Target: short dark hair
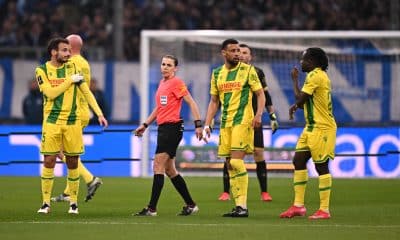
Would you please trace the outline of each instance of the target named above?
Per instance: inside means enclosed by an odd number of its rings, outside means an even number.
[[[177,57],[176,57],[173,55],[165,55],[161,58],[168,58],[173,60],[176,67],[177,65],[178,67],[178,61]]]
[[[306,49],[306,51],[305,58],[309,58],[317,67],[321,67],[322,70],[326,71],[328,68],[329,63],[328,58],[324,50],[318,47],[313,47]]]
[[[58,50],[58,45],[61,43],[69,44],[69,41],[67,39],[59,37],[55,37],[57,38],[53,38],[49,40],[47,48],[47,52],[50,58],[51,58],[51,51],[54,50]]]
[[[246,44],[242,44],[244,43],[240,44],[239,43],[239,47],[245,47],[251,50],[251,48]]]
[[[246,44],[242,44],[244,43],[240,44],[239,43],[239,47],[244,48],[248,48],[250,52],[250,55],[252,53],[252,49]]]
[[[224,40],[221,46],[221,50],[227,49],[225,48],[230,44],[239,44],[239,42],[235,39],[231,39],[233,38]]]

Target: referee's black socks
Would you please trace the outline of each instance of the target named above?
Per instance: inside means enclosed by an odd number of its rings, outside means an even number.
[[[170,179],[176,189],[180,194],[184,200],[186,204],[190,206],[194,206],[195,204],[189,192],[186,184],[185,181],[182,176],[178,174],[178,175]]]
[[[152,188],[151,199],[149,205],[147,206],[153,210],[156,210],[157,204],[164,184],[164,174],[155,174],[153,178],[153,184]]]

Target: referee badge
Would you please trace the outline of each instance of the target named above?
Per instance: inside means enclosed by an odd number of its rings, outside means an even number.
[[[164,106],[167,105],[168,100],[167,96],[163,95],[164,96],[160,96],[160,104]]]

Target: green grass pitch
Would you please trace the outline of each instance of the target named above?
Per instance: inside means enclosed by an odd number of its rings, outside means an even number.
[[[183,202],[167,178],[158,206],[158,217],[134,217],[130,214],[143,208],[149,200],[152,178],[103,178],[104,184],[98,191],[94,199],[88,203],[82,202],[87,189],[81,181],[81,187],[79,208],[80,214],[76,216],[67,215],[68,203],[53,203],[51,215],[40,215],[36,213],[41,204],[40,177],[0,177],[0,240],[25,239],[52,239],[56,240],[87,239],[106,240],[128,239],[132,240],[157,239],[191,240],[204,239],[289,239],[293,240],[312,239],[385,239],[400,239],[400,179],[334,179],[331,201],[332,220],[311,221],[303,217],[291,219],[279,219],[279,214],[289,206],[293,198],[291,178],[269,178],[269,189],[274,201],[266,203],[259,200],[259,190],[256,178],[250,178],[248,204],[250,217],[246,219],[233,219],[220,217],[233,207],[233,201],[221,202],[217,200],[222,187],[221,177],[185,177],[190,190],[200,209],[197,215],[184,217],[176,215],[183,206]],[[310,179],[307,189],[306,198],[307,215],[312,214],[318,207],[318,179]],[[65,182],[65,178],[56,178],[53,195],[62,191]]]

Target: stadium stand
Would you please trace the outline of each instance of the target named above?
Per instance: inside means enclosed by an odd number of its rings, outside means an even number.
[[[204,1],[187,0],[183,1],[163,0],[125,0],[123,11],[124,51],[126,60],[139,61],[139,51],[140,31],[144,29],[184,30],[199,29],[270,30],[390,30],[398,29],[398,25],[391,22],[390,6],[391,0],[373,0],[357,1],[335,0],[310,0],[306,1],[276,0],[245,0],[238,3],[234,1],[218,1],[214,0]],[[0,0],[0,47],[44,46],[50,36],[59,35],[63,36],[75,31],[81,35],[88,46],[99,47],[105,49],[104,58],[113,59],[113,52],[111,48],[106,48],[112,44],[113,27],[113,1],[79,0],[66,1],[62,0]]]

